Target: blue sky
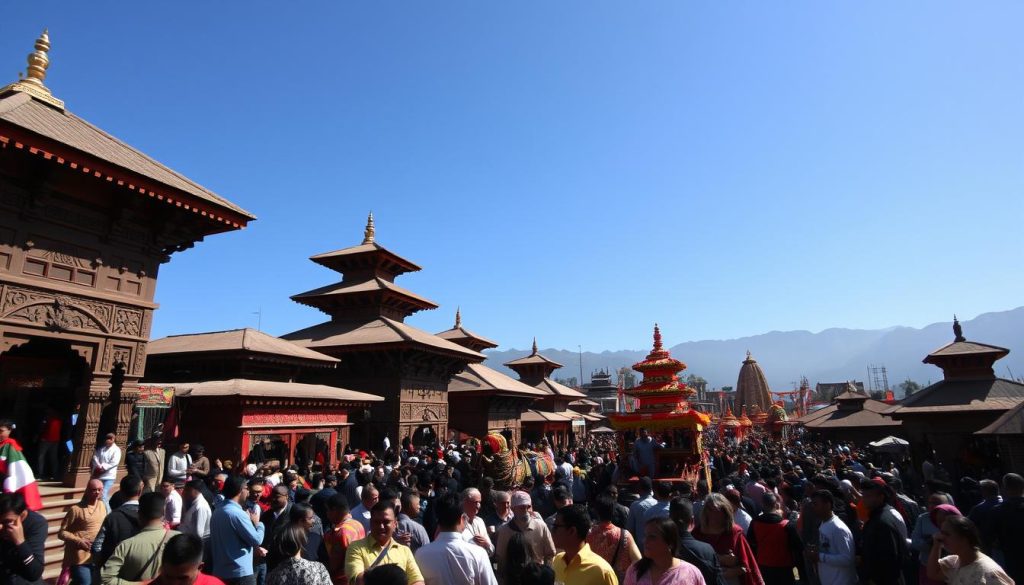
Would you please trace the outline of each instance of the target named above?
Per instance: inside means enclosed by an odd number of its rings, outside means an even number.
[[[332,282],[333,273],[306,260],[310,255],[359,243],[368,210],[376,214],[378,241],[425,267],[398,282],[442,306],[408,321],[431,332],[447,329],[459,304],[467,326],[510,347],[527,348],[535,334],[542,346],[594,350],[647,347],[652,322],[661,322],[667,342],[742,336],[772,330],[915,326],[1022,305],[1024,107],[1024,3],[679,2],[301,2],[62,3],[35,0],[7,3],[0,26],[0,75],[14,81],[39,30],[48,25],[53,45],[48,85],[69,109],[259,216],[245,231],[214,236],[162,267],[153,336],[256,325],[259,307],[265,331],[281,334],[321,321],[321,313],[291,302],[288,296]]]

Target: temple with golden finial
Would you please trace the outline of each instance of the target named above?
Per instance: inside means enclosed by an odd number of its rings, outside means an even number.
[[[686,364],[672,357],[669,351],[664,349],[660,327],[655,324],[652,350],[643,361],[633,365],[633,369],[643,375],[641,384],[624,392],[637,400],[638,406],[634,412],[609,415],[609,421],[616,434],[622,454],[632,452],[633,472],[639,475],[648,475],[654,479],[695,482],[699,479],[708,479],[704,458],[701,433],[710,423],[709,415],[690,408],[688,398],[696,393],[679,380],[678,373],[686,369]],[[647,432],[663,447],[654,450],[653,469],[649,469],[651,463],[633,447],[642,439],[643,430]]]
[[[449,427],[458,440],[474,437],[479,439],[489,434],[502,434],[510,446],[519,445],[522,439],[522,416],[536,400],[549,396],[546,392],[516,380],[483,364],[469,363],[465,370],[454,376],[448,385]],[[438,333],[437,337],[478,352],[498,347],[497,343],[472,332],[463,326],[461,308],[457,308],[454,325],[451,329]]]
[[[112,431],[120,448],[153,429],[144,427],[135,405],[166,409],[166,403],[149,403],[139,390],[156,307],[154,297],[161,265],[211,235],[240,229],[256,218],[252,214],[73,114],[51,89],[61,62],[51,55],[51,37],[46,29],[35,40],[23,76],[0,88],[0,279],[4,287],[0,317],[0,411],[19,420],[12,437],[26,446],[29,459],[35,461],[34,444],[42,414],[52,407],[66,421],[77,411],[79,420],[70,433],[71,451],[63,465],[36,469],[37,477],[62,481],[66,487],[84,488],[92,474],[91,460],[98,438]],[[15,62],[12,55],[0,55],[8,67]],[[66,51],[88,51],[87,47],[67,47]]]
[[[427,444],[448,438],[449,409],[447,391],[453,376],[464,370],[468,364],[482,362],[486,357],[478,351],[434,335],[405,323],[406,318],[420,311],[438,308],[435,303],[395,284],[397,276],[421,270],[419,266],[384,247],[377,241],[374,218],[371,212],[367,218],[361,245],[312,256],[310,260],[343,276],[339,282],[294,295],[292,301],[318,309],[330,317],[328,321],[281,336],[286,340],[342,360],[334,370],[310,373],[300,381],[338,386],[385,397],[385,401],[371,406],[355,424],[352,441],[376,449],[386,441],[393,445],[400,443]]]
[[[751,352],[747,351],[746,358],[742,363],[738,378],[734,402],[734,409],[738,411],[748,411],[753,413],[756,406],[758,412],[767,413],[773,403],[769,386],[764,373],[757,361],[752,357]]]
[[[528,410],[524,411],[521,420],[524,440],[534,442],[545,438],[554,446],[567,446],[574,444],[577,433],[585,432],[586,422],[585,416],[568,408],[571,402],[586,398],[586,394],[557,382],[550,377],[553,372],[563,366],[541,354],[538,348],[536,337],[534,337],[530,355],[503,364],[517,373],[519,381],[541,391],[544,395],[534,402]]]

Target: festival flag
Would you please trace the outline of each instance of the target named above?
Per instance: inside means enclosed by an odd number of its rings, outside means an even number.
[[[21,493],[25,499],[28,509],[35,511],[43,508],[37,482],[27,460],[25,458],[21,448],[15,440],[9,438],[0,444],[0,475],[4,475],[3,491],[10,493]]]

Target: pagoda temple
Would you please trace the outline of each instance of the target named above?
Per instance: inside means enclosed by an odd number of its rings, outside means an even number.
[[[481,438],[490,433],[503,434],[511,446],[519,445],[522,439],[521,419],[524,411],[537,399],[547,396],[545,392],[521,382],[479,363],[469,363],[464,371],[454,376],[448,386],[449,428],[458,433],[460,439],[472,437]],[[476,352],[495,348],[499,345],[466,329],[462,323],[461,310],[457,310],[453,328],[437,334],[441,338]]]
[[[644,376],[639,386],[623,391],[637,400],[638,406],[634,412],[608,415],[610,422],[620,441],[620,449],[625,453],[636,438],[636,432],[644,428],[664,447],[655,451],[655,466],[653,479],[682,479],[693,481],[697,479],[702,465],[701,431],[711,423],[709,415],[691,409],[687,399],[696,393],[679,380],[678,373],[686,369],[685,363],[671,357],[670,352],[664,349],[660,328],[655,324],[653,338],[653,348],[646,358],[632,367]]]
[[[46,84],[51,42],[46,30],[36,39],[25,76],[0,90],[0,413],[17,421],[13,437],[25,446],[27,459],[37,462],[36,442],[44,416],[50,410],[62,419],[73,450],[55,469],[36,470],[38,476],[59,478],[67,486],[84,487],[91,476],[91,460],[98,436],[114,431],[117,443],[124,450],[144,368],[156,303],[154,297],[160,265],[210,235],[242,229],[254,218],[250,213],[73,114]]]
[[[742,412],[745,408],[753,412],[753,407],[757,407],[760,412],[767,413],[773,404],[769,387],[765,375],[758,363],[752,357],[750,352],[748,351],[739,373],[736,389],[734,409]]]
[[[569,403],[582,398],[587,398],[585,394],[554,381],[549,377],[553,372],[563,366],[539,353],[536,340],[534,338],[531,355],[503,364],[517,373],[521,382],[542,392],[543,396],[534,403],[531,408],[523,413],[521,420],[524,440],[533,442],[546,437],[553,446],[567,446],[574,442],[575,432],[585,429],[585,420],[582,415],[569,409]]]
[[[913,394],[884,412],[897,421],[902,421],[902,433],[910,441],[912,452],[918,460],[933,454],[936,463],[942,463],[953,477],[976,474],[981,466],[996,470],[1003,464],[995,459],[998,449],[989,437],[975,434],[993,424],[1003,415],[1024,401],[1024,383],[996,377],[994,363],[1008,354],[1009,349],[967,339],[958,320],[954,316],[953,325],[954,341],[926,355],[923,362],[937,366],[943,371],[943,379]],[[980,453],[992,458],[988,461],[968,461],[962,456],[966,453]]]
[[[370,214],[361,245],[310,257],[313,262],[342,274],[340,282],[292,296],[293,301],[316,308],[330,316],[330,321],[287,334],[281,338],[342,360],[335,369],[307,373],[301,381],[342,387],[384,397],[385,401],[371,406],[355,424],[351,440],[367,448],[378,449],[387,441],[391,446],[407,439],[416,444],[429,444],[437,440],[446,440],[448,432],[448,386],[453,376],[466,368],[467,364],[483,362],[483,354],[406,324],[405,319],[418,311],[437,308],[436,304],[393,283],[396,277],[422,268],[376,243],[374,219]]]

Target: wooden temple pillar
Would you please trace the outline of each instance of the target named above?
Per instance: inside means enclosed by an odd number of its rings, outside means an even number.
[[[74,449],[69,460],[69,465],[64,478],[64,485],[74,487],[84,487],[91,476],[91,462],[96,446],[101,418],[105,405],[110,401],[110,376],[94,375],[85,390],[85,396],[80,402],[80,408],[78,414],[78,420],[74,427],[72,438]]]

